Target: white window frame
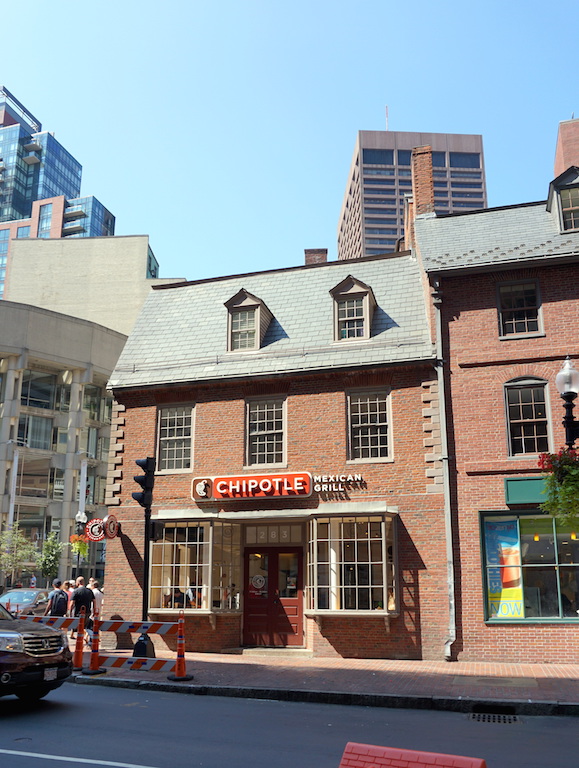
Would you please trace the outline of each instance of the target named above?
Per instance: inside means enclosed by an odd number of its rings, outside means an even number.
[[[552,423],[549,406],[549,397],[548,382],[540,377],[529,377],[510,380],[504,384],[505,420],[506,425],[508,456],[514,458],[533,456],[550,450],[552,444],[551,423]],[[546,424],[546,446],[535,451],[525,452],[515,452],[513,449],[513,444],[514,438],[510,427],[516,423],[524,424],[526,421],[528,424],[541,422],[544,419],[522,419],[512,420],[510,414],[509,391],[525,389],[542,388],[544,393],[545,416],[544,421]],[[526,437],[530,440],[530,435]]]
[[[333,299],[333,337],[335,342],[341,343],[350,342],[357,343],[371,338],[372,322],[376,302],[371,287],[349,275],[329,292]],[[350,317],[340,318],[341,308],[348,302],[355,302],[356,300],[361,301],[362,311],[361,317],[357,314]],[[344,324],[351,320],[356,320],[359,316],[363,322],[362,333],[351,336],[344,336],[342,332]]]
[[[189,473],[193,470],[194,454],[193,456],[195,420],[195,406],[192,404],[182,404],[178,403],[159,406],[157,412],[157,465],[156,472],[160,474],[172,474]],[[182,435],[167,437],[163,437],[162,432],[166,425],[163,425],[164,413],[173,410],[181,411],[183,415],[189,414],[190,421],[189,426],[190,431],[189,440],[189,467],[175,467],[163,466],[164,461],[163,456],[163,443],[172,441],[176,443],[181,440],[185,443],[186,441]],[[175,460],[175,453],[172,458]],[[180,459],[183,460],[183,454]]]
[[[263,301],[244,289],[242,289],[224,304],[228,312],[227,347],[227,351],[233,353],[245,353],[260,350],[266,332],[273,316]],[[236,346],[234,342],[238,331],[234,330],[234,317],[242,312],[253,313],[253,344],[248,344],[244,346]]]
[[[245,418],[245,467],[255,469],[267,467],[285,467],[287,459],[287,400],[286,396],[272,396],[274,397],[252,398],[246,399]],[[251,411],[254,406],[269,405],[281,406],[281,419],[282,417],[281,440],[282,456],[281,461],[265,462],[252,462],[252,435],[250,430],[251,420]],[[280,430],[275,429],[271,430],[266,429],[259,433],[254,433],[264,436],[270,434],[277,434]]]
[[[306,614],[367,615],[385,614],[397,616],[399,600],[397,584],[398,580],[397,555],[396,515],[366,514],[368,515],[315,517],[310,520],[309,537],[308,575],[306,590]],[[355,580],[349,584],[345,581],[347,568],[355,569]],[[358,536],[359,524],[367,525],[368,537]],[[370,536],[371,526],[380,525],[380,537]],[[367,547],[368,557],[357,559],[363,544]],[[375,557],[372,544],[379,542],[381,557]],[[353,526],[355,537],[346,536],[345,525]],[[320,538],[319,533],[322,524],[328,532],[327,538]],[[351,556],[346,558],[346,548],[353,547]],[[365,578],[360,578],[363,574],[367,575],[367,584]]]
[[[357,390],[351,390],[346,393],[347,423],[347,459],[348,463],[384,463],[393,461],[392,426],[391,389],[386,387]],[[357,425],[353,425],[352,401],[357,398],[370,398],[374,396],[382,398],[386,401],[386,444],[387,456],[379,456],[359,457],[354,455],[355,451],[354,442],[354,429],[357,429]],[[369,422],[365,426],[371,427],[373,423]]]

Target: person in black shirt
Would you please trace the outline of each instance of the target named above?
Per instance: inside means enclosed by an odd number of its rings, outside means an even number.
[[[90,618],[92,610],[92,606],[95,598],[92,590],[85,586],[83,577],[76,578],[76,587],[73,592],[71,598],[71,613],[73,617],[79,617],[83,606],[85,609],[85,628],[90,630],[92,623]]]

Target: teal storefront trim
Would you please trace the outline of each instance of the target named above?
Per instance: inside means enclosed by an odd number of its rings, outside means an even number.
[[[545,497],[543,493],[545,482],[545,477],[518,477],[504,480],[505,492],[505,501],[507,505],[524,504],[539,504],[545,501]]]

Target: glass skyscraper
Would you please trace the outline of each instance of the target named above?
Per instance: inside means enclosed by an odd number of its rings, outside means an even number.
[[[4,283],[11,239],[25,238],[97,237],[115,235],[115,217],[93,196],[80,197],[82,166],[56,139],[51,132],[43,131],[40,121],[4,87],[0,85],[0,299],[4,292]]]

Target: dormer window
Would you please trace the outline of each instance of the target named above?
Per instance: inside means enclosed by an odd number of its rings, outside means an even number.
[[[579,187],[568,187],[560,190],[561,209],[563,225],[563,230],[579,229]]]
[[[238,293],[225,303],[228,310],[228,351],[248,351],[260,349],[266,332],[272,317],[271,313],[263,301],[242,288]]]
[[[371,324],[376,302],[371,288],[352,276],[349,276],[330,291],[334,301],[334,341],[369,339],[371,332]]]

